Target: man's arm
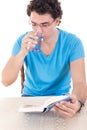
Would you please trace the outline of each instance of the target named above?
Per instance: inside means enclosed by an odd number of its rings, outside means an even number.
[[[25,57],[31,49],[35,47],[35,45],[39,42],[35,40],[32,40],[36,38],[37,40],[37,37],[35,33],[31,32],[32,33],[29,33],[26,35],[25,36],[22,40],[21,49],[19,53],[15,56],[11,56],[8,61],[2,72],[2,83],[6,86],[7,86],[13,83],[17,78],[19,71],[21,68]]]
[[[84,58],[77,60],[71,63],[70,66],[72,78],[73,87],[72,94],[75,94],[78,100],[81,100],[82,102],[86,102],[85,101],[87,97],[87,87],[86,78],[85,67]]]
[[[8,61],[2,72],[2,83],[6,86],[10,85],[11,84],[17,79],[19,71],[21,68],[23,63],[24,57],[22,53],[22,51],[20,51],[18,55],[14,56],[11,56]]]
[[[63,102],[56,104],[56,106],[54,108],[60,115],[66,118],[68,118],[73,117],[80,109],[81,111],[82,104],[85,103],[85,102],[87,98],[87,86],[85,72],[85,67],[84,60],[83,58],[72,62],[70,65],[71,73],[72,77],[73,87],[72,94],[70,95],[71,101],[69,102]]]

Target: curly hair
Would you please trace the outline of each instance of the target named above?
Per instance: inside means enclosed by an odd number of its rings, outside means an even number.
[[[61,20],[63,12],[62,13],[61,4],[58,0],[31,0],[29,4],[28,6],[27,4],[27,15],[30,16],[32,11],[34,11],[38,13],[38,14],[42,14],[42,15],[47,13],[51,15],[53,19],[55,19],[59,17]]]

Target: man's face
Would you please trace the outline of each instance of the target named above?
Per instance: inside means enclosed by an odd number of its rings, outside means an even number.
[[[52,34],[53,36],[54,30],[55,30],[57,25],[58,25],[58,19],[56,19],[54,20],[51,16],[50,14],[46,14],[42,15],[39,14],[34,11],[32,12],[31,13],[30,19],[32,27],[32,28],[35,32],[39,32],[42,33],[45,38],[47,38],[51,36]]]

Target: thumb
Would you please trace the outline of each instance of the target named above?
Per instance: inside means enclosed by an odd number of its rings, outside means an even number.
[[[71,102],[71,103],[75,103],[77,100],[77,99],[76,95],[72,94],[71,96],[70,94]]]

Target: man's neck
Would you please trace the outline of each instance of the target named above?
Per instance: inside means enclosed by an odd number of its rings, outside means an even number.
[[[57,29],[54,34],[53,32],[54,35],[53,35],[49,38],[45,40],[42,44],[43,44],[42,47],[42,51],[47,55],[48,55],[52,52],[55,47],[58,37],[58,33],[59,33]]]

